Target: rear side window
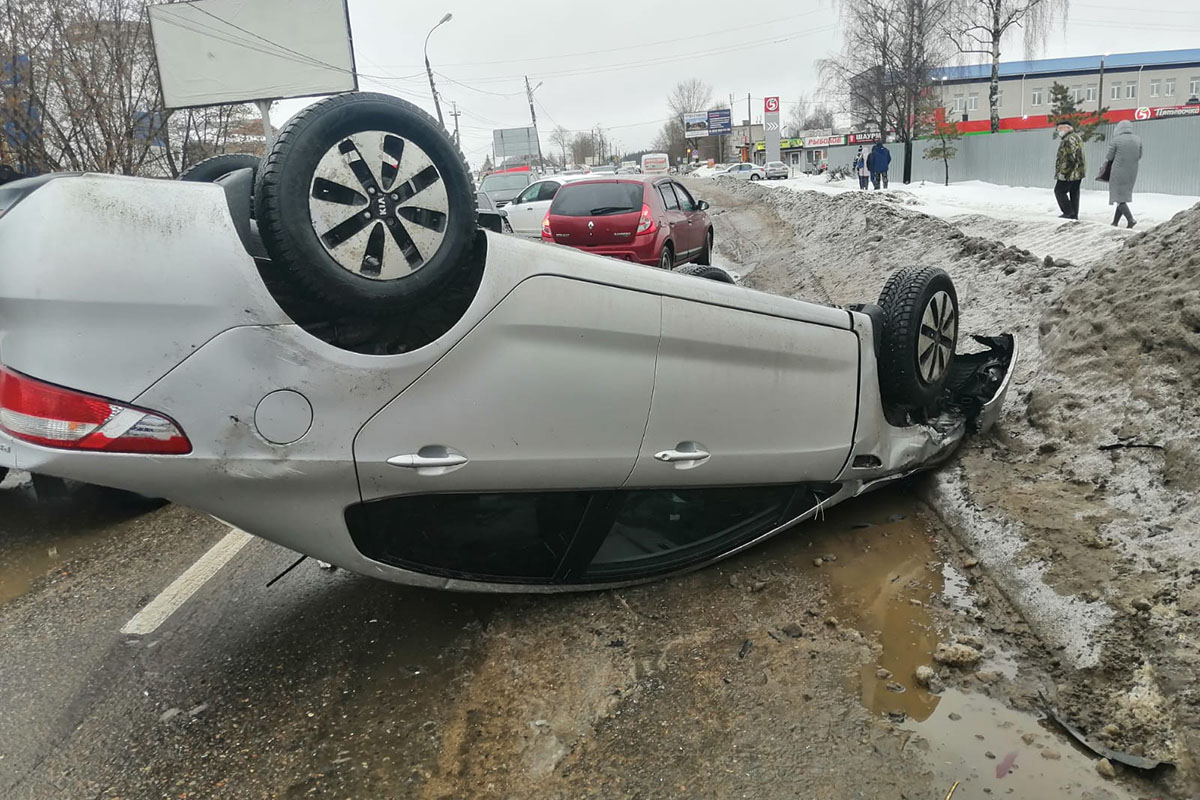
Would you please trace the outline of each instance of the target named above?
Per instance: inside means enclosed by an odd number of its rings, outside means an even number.
[[[562,216],[599,216],[635,212],[640,211],[643,204],[643,184],[628,182],[606,182],[569,184],[562,187],[555,197],[550,209],[550,213]]]
[[[667,210],[679,210],[679,203],[670,183],[658,185],[658,190]]]

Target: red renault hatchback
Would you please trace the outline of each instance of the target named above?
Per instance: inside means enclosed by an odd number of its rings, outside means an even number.
[[[543,222],[542,239],[590,252],[668,269],[690,261],[705,265],[710,264],[713,240],[711,221],[705,211],[709,206],[704,200],[696,201],[685,187],[665,176],[623,176],[615,178],[578,181],[564,185],[557,193]]]

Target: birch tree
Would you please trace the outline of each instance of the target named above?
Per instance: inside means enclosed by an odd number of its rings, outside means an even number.
[[[1050,31],[1056,22],[1065,24],[1069,10],[1069,0],[956,0],[953,12],[948,19],[947,36],[962,55],[984,55],[990,58],[989,110],[991,132],[998,132],[1000,128],[999,93],[999,67],[1003,43],[1019,30],[1023,33],[1025,57],[1030,58],[1044,45]]]

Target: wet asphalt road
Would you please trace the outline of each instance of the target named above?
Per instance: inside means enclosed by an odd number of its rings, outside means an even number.
[[[502,599],[415,591],[339,571],[325,572],[309,559],[269,589],[265,584],[295,560],[293,552],[254,538],[153,633],[141,637],[121,634],[123,625],[229,531],[224,524],[174,505],[146,513],[90,491],[46,507],[37,505],[29,488],[0,489],[0,590],[12,594],[13,575],[26,575],[40,565],[49,571],[0,607],[0,797],[13,800],[29,798],[282,797],[337,796],[336,787],[355,785],[353,796],[403,796],[362,794],[375,772],[390,774],[388,753],[402,742],[410,763],[418,763],[422,741],[433,747],[421,711],[422,688],[460,668],[472,633]]]

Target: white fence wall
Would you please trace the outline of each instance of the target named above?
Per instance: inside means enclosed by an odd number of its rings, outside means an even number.
[[[950,181],[979,180],[1002,185],[1052,188],[1054,184],[1054,166],[1058,143],[1050,129],[967,136],[957,142],[958,153],[950,163]],[[1143,140],[1143,153],[1135,191],[1200,196],[1200,117],[1134,122],[1134,131]],[[1101,166],[1115,124],[1100,127],[1105,140],[1084,143],[1088,177],[1082,186],[1088,189],[1106,189],[1106,184],[1093,180]],[[923,152],[935,144],[927,140],[914,143],[912,177],[914,181],[942,182],[944,177],[943,161],[923,159]],[[900,183],[903,175],[903,144],[893,143],[888,145],[893,157],[889,177],[893,185]],[[832,166],[850,164],[858,150],[856,146],[830,148],[828,162]]]

